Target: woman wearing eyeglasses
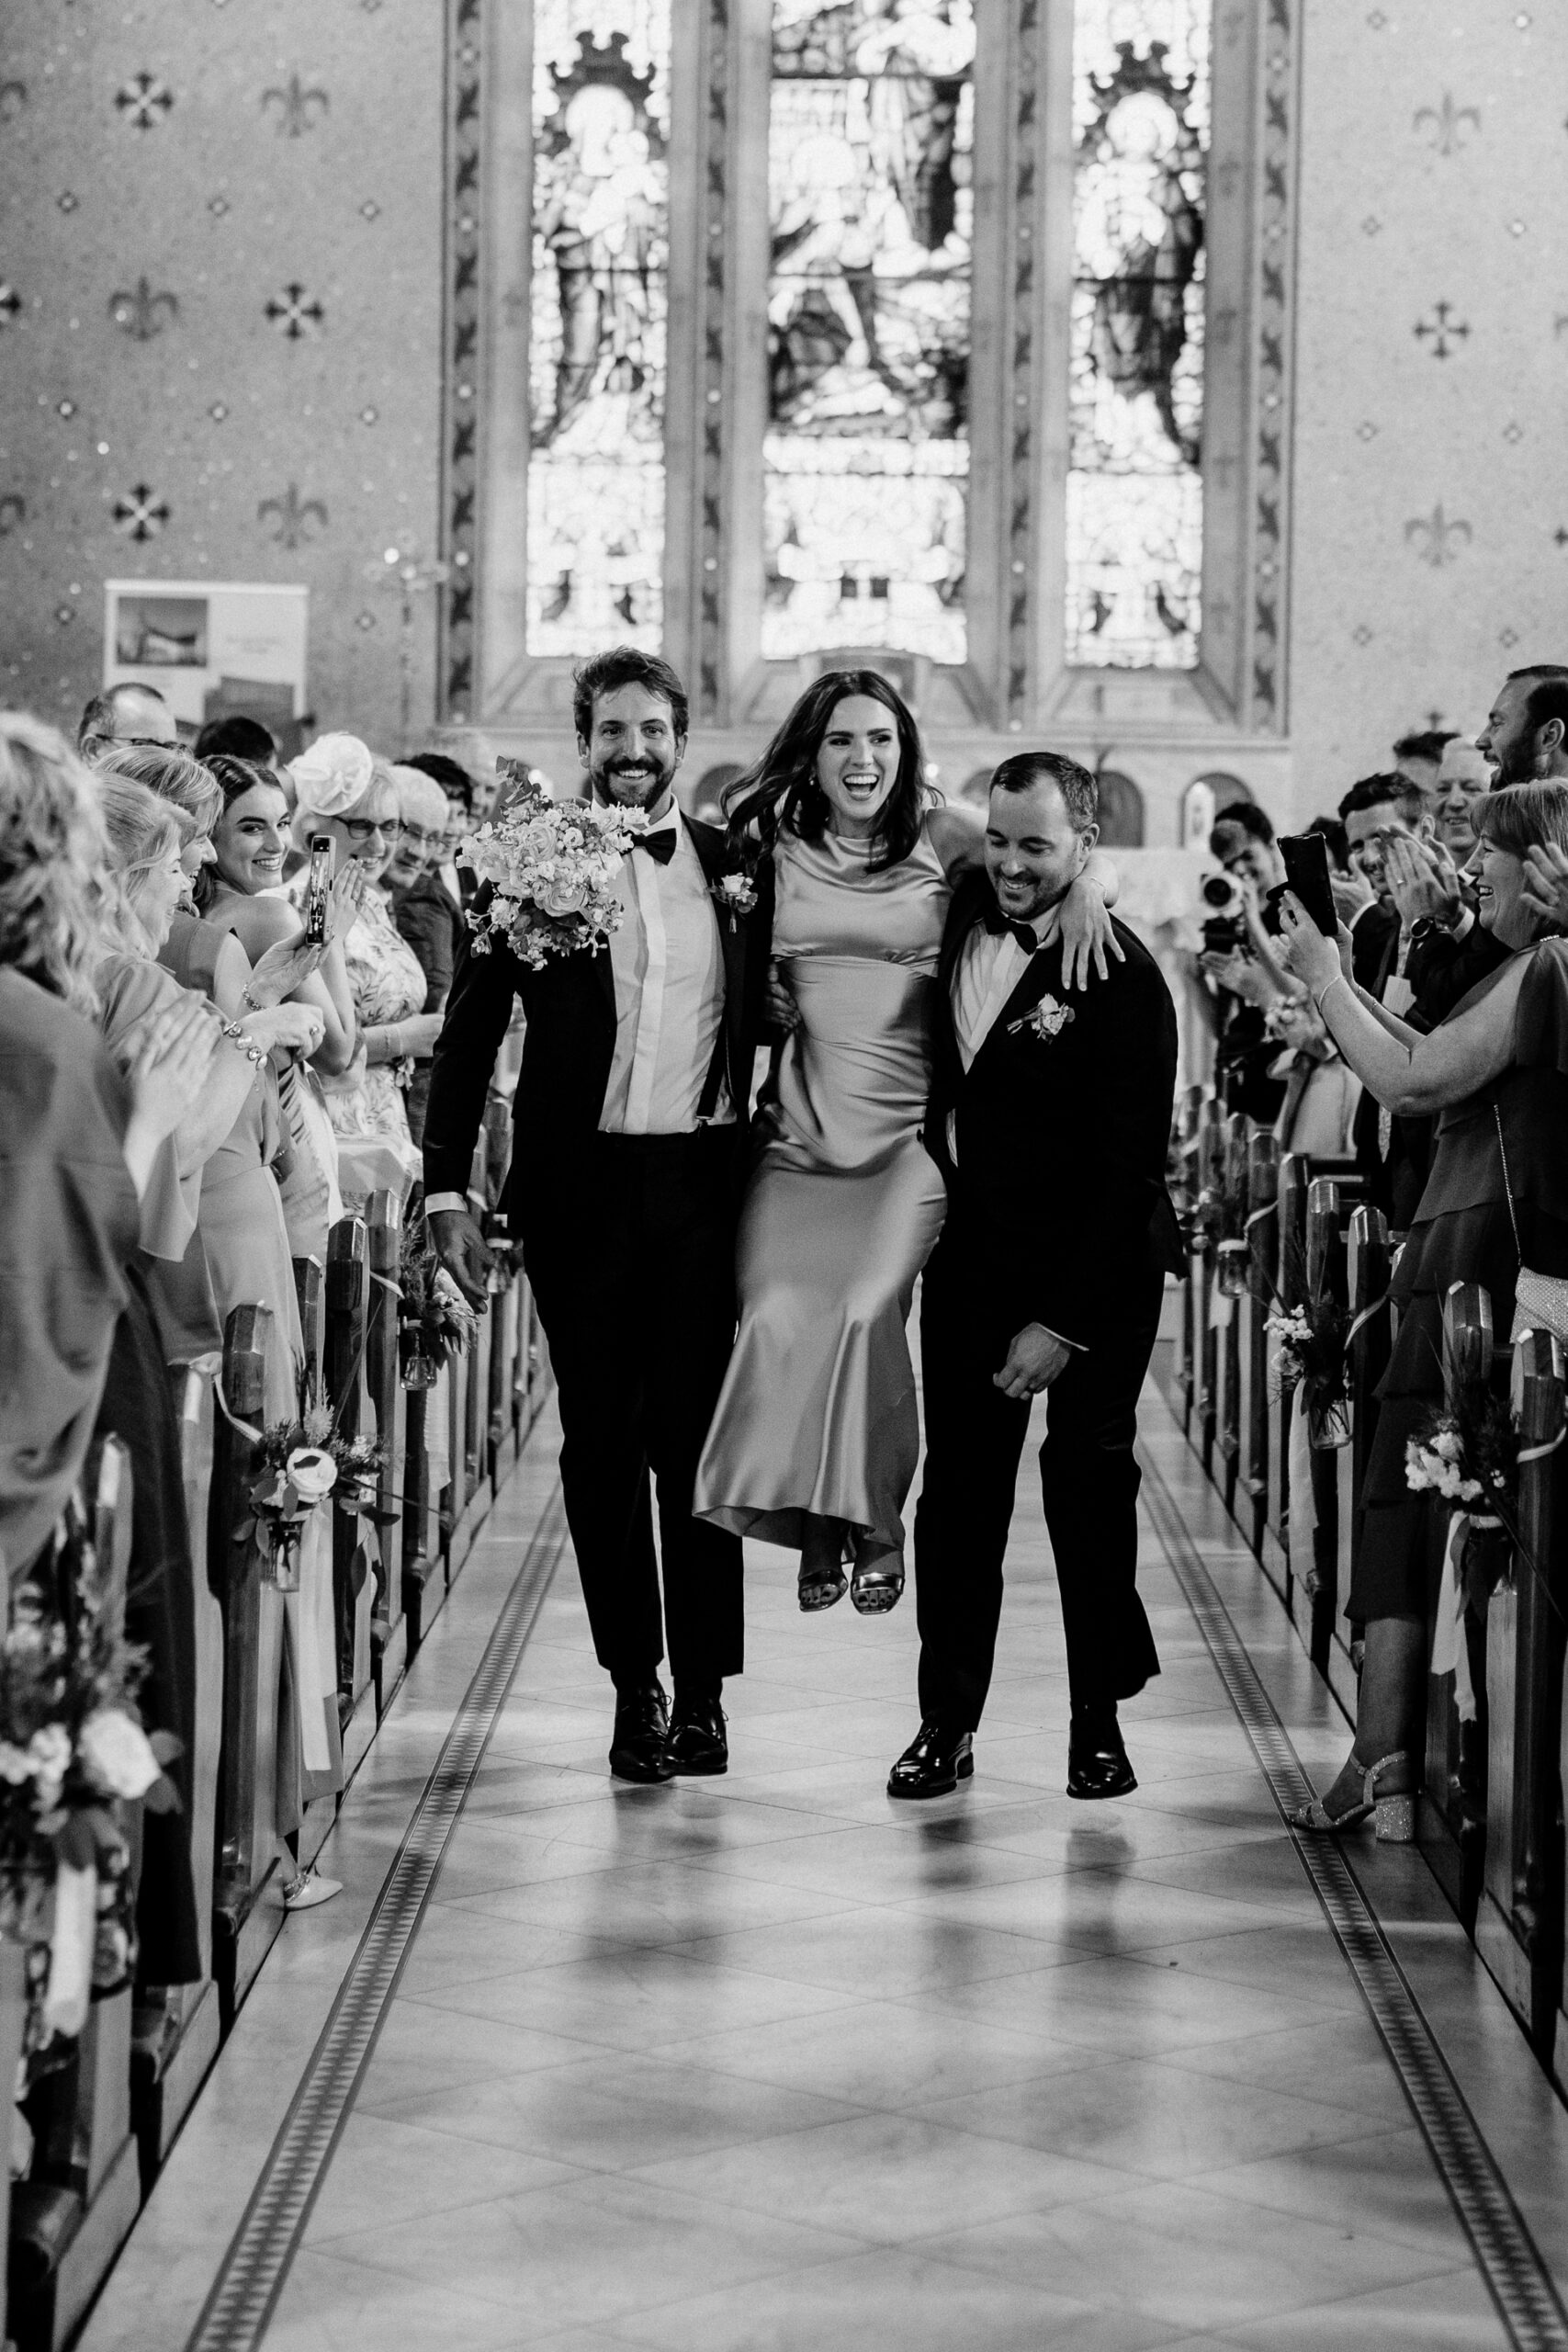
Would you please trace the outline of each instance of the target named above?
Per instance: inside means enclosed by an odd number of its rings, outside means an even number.
[[[446,847],[448,800],[439,782],[416,768],[400,764],[391,770],[398,795],[400,831],[386,875],[394,924],[421,964],[427,986],[422,1010],[428,1016],[442,1012],[451,986],[457,944],[465,929],[462,913],[436,870]],[[433,1067],[428,1057],[419,1057],[405,1101],[411,1132],[416,1145],[423,1145],[425,1110]]]
[[[358,1041],[352,1060],[341,1075],[321,1074],[327,1109],[339,1147],[339,1182],[346,1211],[355,1213],[373,1191],[390,1190],[404,1204],[421,1173],[421,1156],[412,1138],[404,1099],[416,1058],[429,1056],[441,1025],[441,1014],[423,1012],[428,983],[418,958],[398,932],[383,881],[400,835],[398,796],[390,767],[354,736],[323,735],[290,765],[297,796],[293,827],[295,842],[308,853],[312,840],[324,835],[333,842],[339,871],[353,861],[366,868],[366,883],[358,911],[341,942]],[[302,907],[309,867],[289,885],[289,897]]]

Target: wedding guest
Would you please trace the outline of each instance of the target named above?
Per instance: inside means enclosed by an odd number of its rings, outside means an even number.
[[[333,842],[339,864],[358,863],[366,870],[357,910],[343,936],[342,950],[357,1042],[352,1060],[341,1073],[321,1073],[327,1110],[337,1142],[339,1181],[346,1211],[358,1214],[370,1193],[385,1188],[405,1204],[421,1172],[420,1157],[411,1136],[403,1096],[415,1057],[429,1053],[441,1026],[440,1016],[423,1012],[427,983],[417,957],[397,932],[382,880],[395,847],[399,825],[397,791],[389,768],[355,737],[323,736],[291,765],[298,794],[293,836],[301,848],[323,834]],[[304,881],[298,876],[290,889],[297,907],[302,902]]]
[[[83,758],[91,761],[117,743],[148,746],[178,742],[178,725],[164,695],[156,687],[147,684],[127,682],[111,686],[88,699],[77,726],[77,750]]]
[[[92,777],[54,729],[17,714],[0,714],[0,1559],[13,1577],[26,1569],[47,1540],[79,1475],[92,1435],[118,1321],[130,1294],[127,1272],[140,1241],[140,1204],[171,1136],[198,1098],[218,1043],[210,1020],[188,999],[160,1011],[130,1043],[122,1069],[100,1039],[95,969],[103,948],[104,829]]]
[[[1228,955],[1203,954],[1198,967],[1220,996],[1202,1001],[1216,1031],[1215,1082],[1230,1107],[1268,1125],[1277,1117],[1283,1099],[1283,1086],[1269,1073],[1277,1056],[1265,1017],[1286,991],[1284,978],[1262,928],[1261,914],[1269,891],[1284,880],[1284,868],[1270,820],[1263,809],[1247,801],[1227,808],[1212,828],[1208,848],[1235,883],[1245,937]]]
[[[448,755],[432,752],[414,755],[406,764],[428,775],[440,785],[449,803],[445,853],[435,863],[435,874],[457,905],[466,907],[475,892],[475,879],[470,870],[456,864],[456,853],[467,834],[484,820],[494,792],[488,793],[481,810],[479,789],[467,771]]]
[[[215,863],[197,886],[206,923],[255,962],[241,1002],[252,1009],[286,999],[313,1008],[321,1017],[321,1041],[310,1061],[290,1057],[278,1069],[279,1111],[288,1137],[291,1163],[279,1179],[291,1255],[325,1260],[327,1232],[343,1214],[337,1147],[318,1073],[345,1072],[355,1055],[354,1007],[340,939],[357,908],[364,870],[353,863],[333,884],[323,936],[318,947],[306,942],[299,910],[275,893],[289,833],[288,805],[278,779],[270,770],[225,753],[216,753],[210,766],[222,802],[213,838]]]
[[[265,725],[247,716],[237,714],[207,722],[198,732],[192,746],[197,758],[203,761],[222,753],[277,772],[280,765],[276,740]]]
[[[417,956],[425,977],[426,991],[421,1010],[426,1015],[441,1012],[450,989],[457,950],[465,928],[461,912],[434,870],[446,846],[448,801],[439,784],[422,770],[395,765],[391,771],[398,794],[400,830],[386,876],[392,913],[398,931]],[[419,1056],[405,1101],[411,1134],[416,1145],[422,1145],[431,1075],[430,1057]]]
[[[733,1340],[735,1211],[765,977],[771,879],[760,875],[753,912],[731,924],[713,899],[729,855],[724,837],[682,817],[672,786],[686,748],[688,704],[680,678],[661,659],[625,646],[585,661],[575,677],[574,720],[588,791],[599,805],[644,811],[649,829],[623,858],[615,887],[624,917],[605,953],[571,952],[530,969],[501,941],[478,955],[465,939],[435,1054],[423,1151],[429,1222],[437,1251],[473,1304],[484,1305],[491,1254],[466,1203],[470,1165],[495,1058],[520,996],[527,1019],[515,1104],[508,1211],[550,1348],[563,1432],[562,1487],[597,1657],[616,1689],[609,1765],[617,1777],[649,1783],[728,1769],[722,1682],[744,1664],[740,1540],[692,1516],[692,1484]],[[673,1724],[659,1673],[666,1639],[676,1687]],[[664,945],[660,987],[649,987],[650,940]],[[656,1484],[661,1544],[656,1555],[649,1476]]]
[[[1475,801],[1490,787],[1490,765],[1476,743],[1461,735],[1453,735],[1445,745],[1438,775],[1434,807],[1438,843],[1450,854],[1457,865],[1462,866],[1476,844],[1472,808]]]
[[[1568,665],[1535,664],[1508,673],[1475,744],[1494,769],[1494,789],[1524,782],[1568,776]]]
[[[1270,1072],[1285,1081],[1285,1096],[1274,1130],[1282,1155],[1292,1152],[1321,1158],[1352,1158],[1354,1120],[1362,1091],[1360,1083],[1343,1060],[1309,999],[1280,1001],[1270,1020],[1285,1048]]]
[[[1435,841],[1435,822],[1424,795],[1405,775],[1390,772],[1359,779],[1338,804],[1346,828],[1352,865],[1374,894],[1375,909],[1353,929],[1356,978],[1373,998],[1399,1018],[1408,1014],[1415,997],[1408,968],[1419,904],[1415,857]],[[1369,1091],[1356,1113],[1356,1157],[1368,1183],[1370,1199],[1399,1231],[1408,1224],[1424,1184],[1430,1151],[1430,1129],[1424,1120],[1399,1120]]]
[[[888,1778],[889,1795],[921,1799],[946,1792],[973,1772],[973,1745],[991,1679],[1003,1595],[1002,1569],[1032,1397],[1049,1391],[1047,1430],[1040,1458],[1045,1519],[1061,1595],[1071,1707],[1066,1791],[1077,1799],[1112,1799],[1136,1788],[1117,1712],[1160,1668],[1137,1583],[1136,1408],[1159,1324],[1166,1275],[1183,1264],[1183,1247],[1164,1182],[1177,1062],[1176,1012],[1158,966],[1129,929],[1115,925],[1120,955],[1104,979],[1073,998],[1066,979],[1061,909],[1097,841],[1097,782],[1071,758],[1035,752],[1004,760],[992,778],[984,867],[955,893],[943,937],[935,1006],[934,1074],[924,1138],[946,1182],[949,1214],[922,1283],[921,1349],[927,1451],[915,1530],[920,1727]]]
[[[954,887],[983,857],[983,823],[934,796],[914,718],[896,689],[875,670],[827,671],[803,693],[755,767],[729,786],[730,824],[739,841],[750,830],[771,854],[775,884],[772,944],[791,1030],[767,1081],[738,1241],[739,1333],[696,1476],[694,1506],[700,1519],[798,1553],[798,1605],[815,1612],[849,1595],[861,1614],[883,1614],[897,1603],[905,1583],[903,1510],[919,1455],[915,1380],[906,1333],[915,1283],[942,1224],[946,1190],[921,1141],[931,1082],[931,1008],[942,928]],[[1066,910],[1083,980],[1110,928],[1103,903],[1115,876],[1108,867],[1084,882]]]
[[[1362,1488],[1363,1532],[1346,1614],[1365,1626],[1365,1656],[1352,1754],[1325,1796],[1298,1816],[1303,1827],[1340,1830],[1376,1814],[1379,1836],[1408,1839],[1419,1779],[1427,1656],[1428,1525],[1426,1497],[1412,1495],[1404,1480],[1404,1446],[1443,1398],[1441,1306],[1453,1281],[1478,1283],[1489,1295],[1497,1333],[1511,1330],[1519,1268],[1568,1277],[1568,943],[1541,939],[1541,920],[1526,900],[1527,857],[1545,843],[1568,851],[1568,785],[1555,782],[1504,788],[1476,806],[1478,919],[1509,954],[1428,1036],[1418,1034],[1351,980],[1347,934],[1326,940],[1292,896],[1283,904],[1285,949],[1344,1057],[1373,1098],[1393,1112],[1437,1119],[1435,1158],[1393,1281],[1397,1329]]]

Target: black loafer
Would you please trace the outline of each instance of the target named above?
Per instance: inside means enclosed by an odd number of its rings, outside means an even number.
[[[1122,1742],[1114,1702],[1108,1705],[1074,1706],[1071,1719],[1066,1795],[1086,1800],[1111,1799],[1129,1793],[1139,1786]]]
[[[667,1699],[657,1679],[642,1690],[618,1691],[609,1763],[613,1776],[639,1783],[663,1782],[672,1778],[675,1768],[669,1758],[669,1715]]]
[[[728,1771],[728,1748],[725,1715],[716,1697],[685,1698],[678,1692],[666,1752],[671,1771],[681,1775],[721,1775]]]
[[[887,1793],[894,1798],[922,1799],[953,1792],[960,1781],[973,1776],[973,1734],[951,1731],[931,1718],[922,1722],[917,1736],[893,1766],[887,1784]]]

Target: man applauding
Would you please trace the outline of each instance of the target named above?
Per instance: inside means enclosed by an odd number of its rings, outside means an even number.
[[[1117,1705],[1159,1670],[1155,1645],[1136,1588],[1136,1405],[1157,1329],[1165,1272],[1180,1269],[1179,1234],[1163,1182],[1178,1056],[1175,1011],[1157,965],[1123,924],[1113,923],[1120,956],[1100,986],[1073,997],[1064,982],[1059,906],[1098,841],[1096,782],[1070,758],[1042,752],[1007,759],[992,778],[985,867],[956,893],[941,959],[933,1089],[925,1137],[949,1184],[948,1221],[925,1272],[920,1332],[928,1453],[915,1532],[921,1727],[887,1784],[895,1797],[937,1796],[966,1777],[991,1675],[1016,1476],[1034,1395],[1051,1392],[1041,1458],[1045,1514],[1062,1596],[1072,1706],[1067,1793],[1084,1798],[1122,1795],[1136,1785],[1117,1724]]]

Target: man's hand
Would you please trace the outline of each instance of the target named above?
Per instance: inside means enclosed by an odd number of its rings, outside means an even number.
[[[465,1210],[437,1210],[427,1215],[431,1237],[438,1261],[448,1271],[471,1306],[482,1313],[488,1306],[488,1279],[497,1262],[470,1211]]]
[[[1272,980],[1255,958],[1237,950],[1223,955],[1206,951],[1199,959],[1201,969],[1219,986],[1249,1004],[1266,1008],[1277,1001],[1280,993]]]
[[[765,1009],[767,1021],[787,1036],[801,1024],[802,1016],[797,1003],[783,977],[777,958],[769,960],[765,989]]]
[[[1520,903],[1535,914],[1561,926],[1568,926],[1568,853],[1556,843],[1532,845],[1526,853],[1524,877]]]
[[[1038,1323],[1029,1323],[1013,1337],[1005,1364],[993,1378],[993,1384],[1010,1398],[1024,1401],[1049,1387],[1066,1368],[1074,1351],[1067,1344]]]
[[[1405,933],[1423,918],[1453,918],[1462,904],[1457,870],[1451,859],[1435,844],[1414,838],[1395,837],[1388,842],[1384,854],[1384,873]]]
[[[1070,990],[1088,989],[1091,967],[1101,981],[1108,978],[1107,950],[1119,961],[1124,961],[1124,954],[1117,941],[1100,884],[1085,874],[1078,876],[1067,891],[1061,904],[1060,929],[1063,944],[1063,979]]]

